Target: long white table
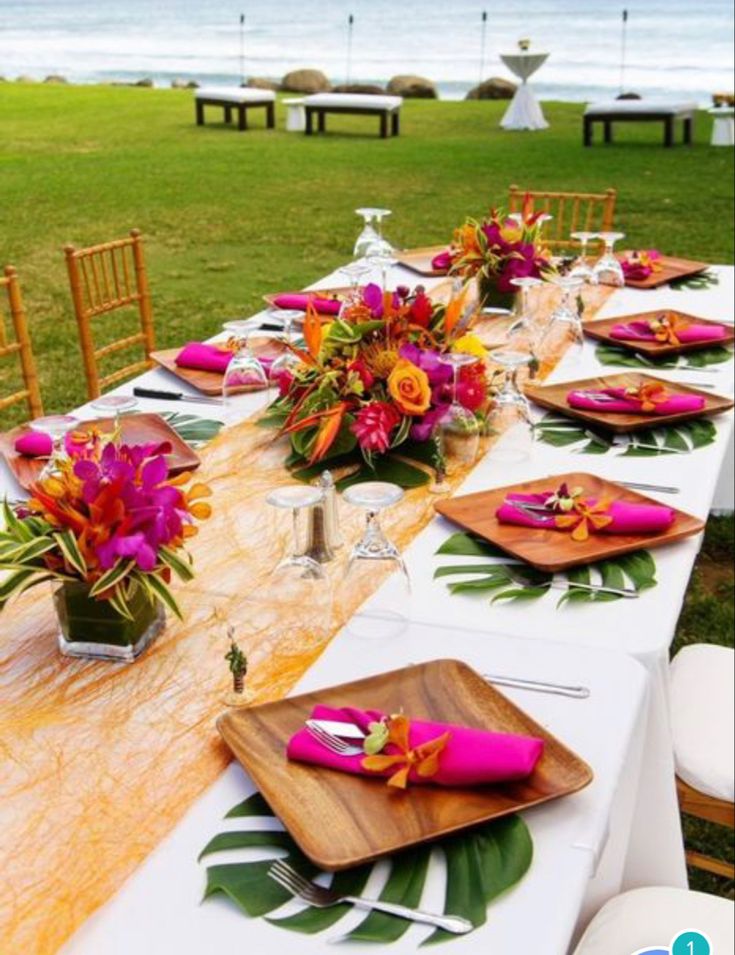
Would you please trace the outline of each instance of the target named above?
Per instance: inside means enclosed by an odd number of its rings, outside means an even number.
[[[532,951],[565,955],[577,923],[581,925],[592,908],[621,889],[644,883],[683,885],[686,878],[676,802],[667,707],[667,655],[699,541],[694,539],[656,552],[659,586],[635,601],[556,608],[552,593],[532,604],[490,605],[487,600],[448,595],[441,581],[432,581],[435,549],[456,529],[438,517],[416,539],[406,552],[414,593],[411,632],[397,640],[356,645],[355,638],[341,633],[297,689],[306,689],[389,668],[399,663],[452,655],[484,669],[591,686],[594,694],[586,703],[527,694],[510,694],[594,765],[596,783],[582,795],[529,813],[538,853],[531,874],[513,893],[492,907],[489,921],[479,934],[451,943],[458,952],[472,949]],[[249,792],[249,781],[232,766],[115,898],[80,930],[64,951],[71,953],[165,955],[169,952],[193,953],[246,939],[256,951],[327,951],[325,940],[286,933],[259,920],[247,921],[220,900],[196,907],[204,881],[193,857],[221,824],[220,815]],[[500,464],[492,450],[466,480],[462,492],[570,470],[586,470],[613,478],[679,485],[681,494],[660,499],[705,518],[711,507],[726,451],[732,439],[732,412],[717,418],[717,442],[688,456],[645,458],[582,455],[537,444],[531,459],[519,465]],[[617,291],[600,316],[671,306],[705,317],[733,321],[733,269],[720,267],[720,285],[704,291]],[[257,410],[264,398],[255,394],[242,401],[236,412],[185,402],[141,401],[141,409],[184,412],[231,421]],[[671,380],[713,382],[722,393],[733,393],[733,361],[712,372],[668,372]],[[554,373],[555,380],[597,373],[600,367],[588,342],[582,365],[571,376],[563,363]],[[155,369],[134,382],[152,387],[187,390],[167,372]],[[433,284],[397,267],[389,278],[395,284]],[[412,951],[423,936],[413,928],[394,949]],[[16,497],[19,491],[3,464],[0,491]],[[326,288],[342,282],[335,273],[316,284]],[[87,405],[76,412],[85,419],[97,414]],[[732,508],[730,488],[717,505]],[[423,902],[436,902],[436,884]],[[117,390],[129,394],[132,382]]]

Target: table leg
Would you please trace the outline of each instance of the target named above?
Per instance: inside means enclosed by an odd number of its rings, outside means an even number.
[[[674,145],[674,116],[664,118],[664,144],[668,149]]]
[[[388,116],[387,112],[383,112],[380,116],[380,135],[382,139],[388,138]]]
[[[613,132],[612,121],[608,120],[604,120],[604,143],[609,144],[613,142]]]
[[[246,106],[243,104],[238,107],[238,129],[241,131],[246,131],[248,127]]]
[[[223,106],[224,114],[224,119],[225,123],[230,124],[232,121],[232,108],[228,105]]]
[[[583,145],[587,147],[591,146],[593,142],[593,122],[591,117],[584,117],[583,126]]]
[[[310,136],[313,135],[313,109],[307,106],[305,109],[305,134]]]
[[[693,140],[693,117],[685,117],[683,123],[683,140],[686,145],[691,145]]]
[[[266,107],[266,124],[268,129],[275,129],[275,103],[268,103]]]
[[[195,100],[196,124],[199,126],[203,126],[205,121],[204,120],[204,104],[199,100]]]
[[[326,132],[326,112],[323,110],[318,110],[318,132],[322,133]]]
[[[400,110],[395,110],[392,115],[392,135],[397,137],[400,133]]]

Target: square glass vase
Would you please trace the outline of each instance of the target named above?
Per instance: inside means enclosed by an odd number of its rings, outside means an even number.
[[[58,643],[61,653],[65,656],[133,662],[165,627],[165,611],[160,601],[150,599],[146,591],[138,584],[133,585],[128,601],[133,620],[122,616],[108,601],[95,599],[89,595],[90,585],[80,581],[64,583],[54,592],[54,602],[59,623]]]

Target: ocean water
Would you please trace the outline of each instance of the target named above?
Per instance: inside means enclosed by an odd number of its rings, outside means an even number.
[[[58,72],[74,82],[132,81],[148,75],[162,86],[177,78],[214,82],[238,82],[241,74],[279,78],[289,69],[305,66],[321,68],[337,83],[346,79],[383,82],[396,73],[418,73],[436,81],[444,98],[460,98],[482,76],[511,76],[500,60],[500,53],[516,51],[518,38],[530,37],[534,51],[548,51],[551,57],[533,79],[540,98],[578,100],[616,95],[621,86],[647,95],[684,96],[707,103],[712,92],[733,89],[733,0],[630,0],[624,76],[621,72],[622,5],[594,0],[506,0],[501,4],[487,0],[141,0],[0,0],[0,74],[10,78],[24,73],[39,78]],[[483,54],[481,17],[488,11]],[[350,55],[347,20],[354,17]],[[239,24],[241,12],[245,14],[242,49]]]

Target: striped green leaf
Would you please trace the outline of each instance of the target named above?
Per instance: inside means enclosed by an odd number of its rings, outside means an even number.
[[[160,578],[156,573],[136,573],[136,579],[145,587],[152,599],[159,599],[179,620],[183,619],[181,611],[176,601],[168,587]]]
[[[95,597],[107,591],[115,588],[131,573],[135,566],[135,560],[125,560],[119,559],[112,568],[104,573],[95,583],[90,590],[90,596]]]
[[[185,582],[191,581],[194,577],[191,561],[181,557],[174,551],[167,547],[162,547],[159,551],[159,559],[167,566],[176,573],[179,578]]]
[[[67,563],[79,573],[83,579],[87,574],[87,569],[86,562],[78,547],[76,539],[70,530],[54,533],[54,537]]]

